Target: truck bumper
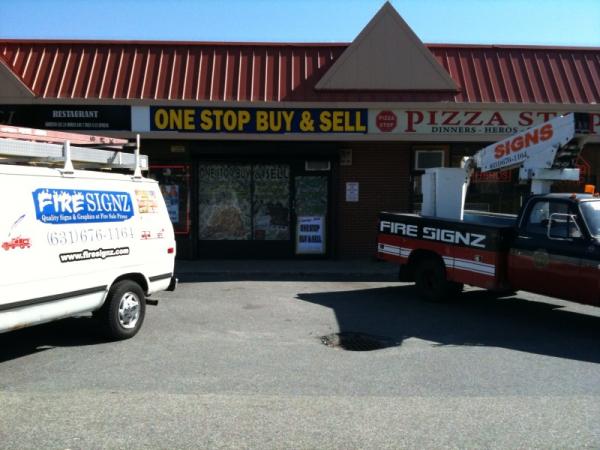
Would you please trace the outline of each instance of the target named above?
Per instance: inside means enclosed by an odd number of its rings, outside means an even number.
[[[398,280],[402,282],[410,282],[414,281],[414,272],[411,267],[408,266],[408,264],[400,264],[399,269]]]
[[[175,291],[176,288],[178,284],[178,279],[173,275],[171,278],[170,284],[169,285],[166,290],[169,291]]]

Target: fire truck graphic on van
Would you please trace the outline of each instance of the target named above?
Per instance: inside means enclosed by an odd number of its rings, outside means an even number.
[[[13,233],[17,227],[23,220],[25,218],[25,214],[23,214],[13,223],[7,237],[7,240],[2,243],[1,246],[5,251],[18,248],[23,249],[31,247],[31,242],[30,238],[26,238],[19,235],[15,237],[11,237]]]
[[[6,241],[2,243],[2,248],[7,251],[12,249],[16,249],[18,248],[22,249],[31,247],[31,243],[29,238],[17,237],[10,239],[10,241]]]

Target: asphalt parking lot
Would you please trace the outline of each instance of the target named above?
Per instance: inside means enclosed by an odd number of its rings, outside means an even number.
[[[576,448],[600,447],[600,309],[524,294],[500,300],[473,289],[451,304],[425,303],[415,298],[412,286],[392,280],[361,281],[280,274],[273,276],[218,274],[198,276],[187,273],[176,292],[161,294],[158,307],[150,307],[142,331],[133,339],[121,342],[103,342],[87,316],[0,335],[0,448],[88,448]],[[377,338],[386,348],[369,351],[344,350],[329,338],[338,334]]]

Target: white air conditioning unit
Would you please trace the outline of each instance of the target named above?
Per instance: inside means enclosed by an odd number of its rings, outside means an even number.
[[[305,170],[308,171],[330,171],[331,169],[331,165],[330,161],[326,160],[308,160],[306,161],[305,162]]]
[[[415,150],[415,161],[414,170],[422,170],[439,167],[444,167],[444,150]]]

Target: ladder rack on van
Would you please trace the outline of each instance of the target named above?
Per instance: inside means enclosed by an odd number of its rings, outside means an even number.
[[[129,140],[98,136],[7,126],[0,126],[0,162],[21,162],[51,164],[64,163],[64,172],[73,172],[73,162],[80,168],[88,168],[133,169],[135,177],[141,176],[141,170],[148,170],[148,156],[139,154],[139,135],[138,135],[134,154],[116,150],[115,148],[122,149],[129,144]]]

